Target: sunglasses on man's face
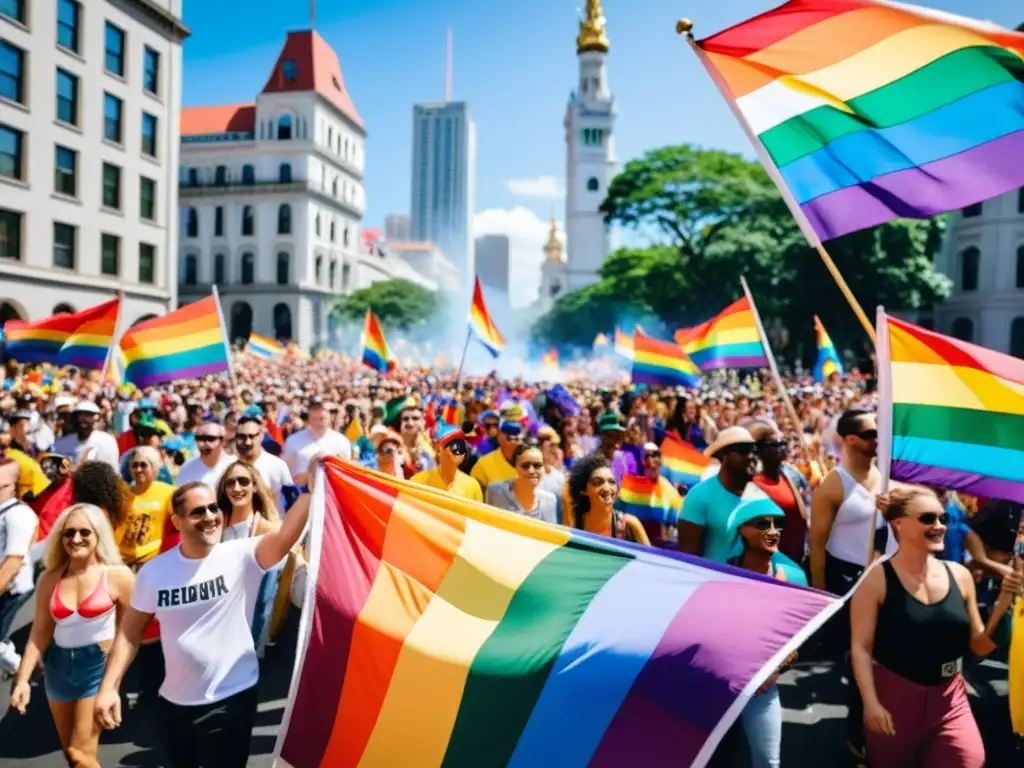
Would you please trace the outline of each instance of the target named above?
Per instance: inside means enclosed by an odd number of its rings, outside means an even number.
[[[415,423],[421,421],[422,417],[419,415],[406,415],[401,417],[401,423]]]
[[[877,440],[878,436],[878,429],[869,429],[854,433],[858,437],[863,440],[868,441],[872,441]]]
[[[645,459],[650,460],[661,459],[662,455],[661,452],[655,452],[653,451],[645,453]]]
[[[749,455],[758,453],[758,446],[755,444],[740,444],[731,446],[725,449],[725,453],[732,453],[742,455]]]
[[[468,446],[466,441],[461,439],[456,439],[446,444],[445,448],[454,456],[461,456],[466,454]]]
[[[379,453],[383,456],[392,456],[397,452],[397,448],[393,446],[389,445],[384,447],[380,449]]]
[[[785,451],[789,449],[789,445],[787,441],[783,440],[772,440],[770,441],[760,441],[757,445],[759,449],[772,449],[780,451]]]
[[[259,436],[259,433],[247,433],[238,432],[236,435],[236,439],[243,442],[251,442],[257,440]]]
[[[208,514],[216,516],[222,512],[216,502],[210,504],[196,507],[188,511],[187,516],[194,519],[201,519]]]
[[[88,528],[64,528],[62,532],[63,539],[72,540],[78,535],[84,540],[88,540],[92,535],[93,531]]]
[[[214,443],[219,441],[222,437],[215,435],[196,435],[196,441],[200,443]]]

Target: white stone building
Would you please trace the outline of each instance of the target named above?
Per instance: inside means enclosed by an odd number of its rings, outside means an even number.
[[[327,316],[336,297],[392,275],[385,256],[364,245],[360,227],[364,210],[365,128],[345,86],[337,54],[314,30],[290,32],[265,86],[252,104],[186,108],[182,111],[180,293],[182,303],[198,300],[217,284],[231,340],[246,339],[251,330],[273,338],[294,340],[304,348],[327,343]]]
[[[424,285],[428,283],[437,286],[433,289],[447,293],[457,293],[461,287],[461,275],[457,268],[435,244],[429,242],[403,241],[387,240],[386,247],[388,252],[404,260],[417,275],[427,282],[416,281]],[[395,277],[410,278],[405,274],[396,274]]]
[[[129,325],[177,305],[177,182],[182,43],[190,32],[181,22],[181,0],[5,0],[0,3],[0,324],[13,317],[36,320],[58,312],[77,311],[110,299],[120,288],[125,298],[122,322]]]

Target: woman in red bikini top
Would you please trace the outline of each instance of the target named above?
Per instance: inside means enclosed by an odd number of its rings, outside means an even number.
[[[93,719],[91,701],[96,695],[106,662],[106,655],[115,634],[118,613],[129,606],[135,576],[121,561],[111,525],[104,511],[91,504],[76,504],[64,511],[55,522],[46,542],[44,572],[37,583],[35,616],[30,637],[11,694],[11,707],[24,714],[30,698],[30,677],[39,660],[43,660],[47,698],[62,747],[70,764],[97,764],[99,730]],[[81,708],[78,703],[91,702]]]

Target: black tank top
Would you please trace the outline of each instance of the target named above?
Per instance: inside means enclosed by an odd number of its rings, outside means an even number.
[[[964,599],[956,580],[948,565],[944,563],[949,579],[949,588],[946,596],[939,602],[929,605],[922,603],[906,591],[890,562],[886,561],[883,565],[886,582],[886,596],[878,614],[873,655],[877,662],[893,672],[919,685],[928,686],[946,684],[961,667],[956,663],[969,653],[972,631]]]

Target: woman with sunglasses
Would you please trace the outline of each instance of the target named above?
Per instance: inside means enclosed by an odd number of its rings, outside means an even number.
[[[755,441],[761,469],[751,480],[785,513],[785,527],[777,549],[797,564],[803,563],[806,554],[807,524],[807,506],[804,496],[806,481],[796,468],[788,463],[789,445],[776,425],[770,422],[757,420],[745,425]]]
[[[175,487],[156,479],[163,463],[159,452],[153,447],[143,446],[134,448],[129,455],[128,465],[132,478],[130,487],[132,495],[131,509],[126,521],[117,531],[119,546],[123,562],[136,571],[146,562],[159,554],[165,521],[169,518],[171,511],[170,500]]]
[[[422,471],[410,477],[410,481],[446,491],[456,496],[479,502],[483,502],[483,493],[479,483],[472,477],[459,469],[467,459],[469,447],[464,431],[451,425],[440,423],[435,430],[435,442],[438,465]]]
[[[134,580],[132,572],[122,565],[112,528],[103,510],[91,504],[76,504],[67,508],[57,519],[46,542],[44,572],[37,585],[35,614],[30,637],[11,693],[11,707],[24,714],[31,696],[30,678],[41,657],[45,673],[45,689],[61,746],[70,765],[96,764],[100,730],[93,717],[93,707],[103,673],[107,654],[114,638],[118,616],[129,606]]]
[[[934,492],[921,487],[895,489],[889,494],[885,515],[899,543],[898,552],[865,575],[851,600],[852,665],[863,702],[868,753],[873,768],[903,768],[914,764],[947,768],[981,768],[985,763],[984,746],[970,707],[962,672],[964,656],[986,656],[997,647],[992,637],[1010,601],[1021,594],[1023,581],[1015,571],[1004,576],[1000,598],[986,626],[980,617],[973,578],[966,567],[937,559],[943,549],[947,515]]]
[[[521,443],[514,449],[510,462],[517,473],[513,480],[492,483],[487,487],[486,502],[500,509],[552,523],[557,523],[557,499],[554,494],[539,487],[544,475],[544,457],[538,444],[532,441]]]

